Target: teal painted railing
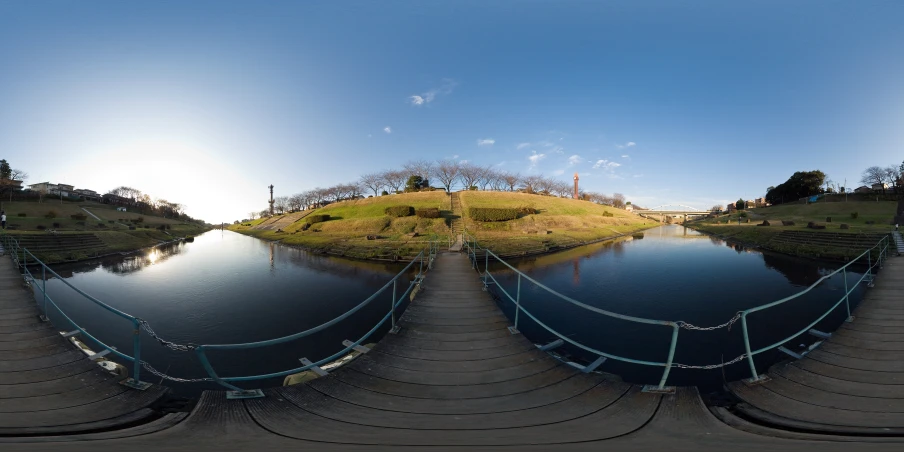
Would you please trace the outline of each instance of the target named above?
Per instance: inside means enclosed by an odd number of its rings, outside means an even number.
[[[305,371],[325,363],[331,362],[349,353],[361,344],[389,320],[395,331],[398,308],[410,293],[422,280],[427,270],[432,268],[438,249],[438,241],[433,240],[397,274],[387,283],[364,301],[345,313],[316,327],[288,336],[257,342],[234,344],[180,345],[165,340],[156,335],[146,321],[116,309],[75,287],[51,269],[10,235],[0,230],[0,239],[15,264],[21,270],[25,280],[42,293],[39,308],[43,318],[47,319],[47,306],[51,306],[81,335],[108,352],[132,364],[132,377],[124,383],[142,390],[150,385],[139,380],[142,367],[156,375],[176,382],[215,382],[246,397],[261,396],[260,390],[244,390],[233,385],[228,382],[254,381],[285,376]],[[280,372],[259,375],[222,377],[218,375],[206,354],[207,350],[230,350],[259,348],[293,341],[326,329],[342,321],[369,304],[391,288],[392,292],[392,302],[387,314],[372,328],[359,339],[330,356],[304,366]],[[98,306],[130,322],[134,326],[132,356],[124,353],[100,340],[80,326],[57,305],[46,291],[46,278],[48,274],[55,277],[86,299]],[[142,329],[163,345],[178,351],[194,350],[209,377],[197,379],[187,379],[168,376],[158,371],[140,358]],[[419,264],[417,276],[399,291],[400,287],[399,281],[415,264]],[[38,281],[28,266],[40,267],[42,279]]]
[[[57,311],[61,317],[71,325],[78,333],[103,349],[96,353],[101,353],[105,350],[122,359],[132,363],[132,376],[124,384],[139,389],[143,389],[150,385],[140,381],[142,363],[140,355],[141,349],[141,319],[114,308],[77,288],[61,277],[44,263],[25,248],[20,246],[17,240],[5,232],[0,232],[0,240],[16,266],[21,269],[25,281],[41,292],[41,302],[39,306],[43,320],[48,320],[48,305]],[[132,350],[132,355],[128,355],[105,343],[81,327],[58,306],[46,291],[46,283],[48,274],[58,279],[78,294],[103,309],[131,323],[133,327]],[[40,267],[41,280],[37,280],[28,265]]]
[[[471,234],[466,234],[464,246],[476,269],[478,252],[482,251],[484,255],[484,271],[482,275],[484,284],[488,286],[490,281],[511,301],[515,304],[514,327],[517,332],[521,312],[540,326],[554,335],[561,340],[581,349],[604,358],[642,365],[663,367],[663,371],[657,390],[664,390],[673,362],[678,340],[680,326],[678,322],[643,318],[625,315],[601,309],[575,300],[556,291],[537,281],[506,262],[490,250],[480,247],[476,239]],[[574,340],[562,334],[543,322],[525,308],[520,302],[522,279],[542,289],[557,298],[591,312],[613,318],[641,324],[656,325],[671,328],[671,337],[666,360],[661,362],[633,359],[598,350]],[[514,297],[499,284],[495,277],[489,271],[489,260],[491,256],[517,274],[517,281],[516,292]]]
[[[744,338],[745,354],[752,374],[751,381],[756,381],[762,378],[757,372],[753,357],[758,354],[777,348],[792,339],[810,330],[839,306],[842,302],[846,305],[847,321],[852,321],[849,297],[859,283],[866,281],[871,285],[875,277],[874,268],[880,268],[883,261],[887,259],[888,253],[889,239],[886,235],[875,245],[830,274],[824,276],[805,289],[795,294],[767,304],[741,311],[740,319]],[[747,320],[747,316],[752,313],[762,311],[782,304],[797,298],[807,293],[831,277],[840,273],[844,279],[845,293],[825,313],[796,333],[768,346],[751,350],[749,329]],[[848,285],[847,272],[848,267],[862,261],[866,257],[867,269],[856,283],[852,285]]]
[[[583,350],[602,357],[635,364],[664,367],[657,389],[664,390],[671,368],[675,367],[689,369],[714,369],[747,360],[752,371],[754,380],[759,379],[753,359],[755,355],[777,348],[794,338],[810,330],[839,306],[843,301],[850,321],[850,296],[857,284],[849,285],[847,279],[847,268],[866,258],[867,270],[856,283],[866,281],[871,283],[875,276],[875,269],[888,257],[888,237],[884,237],[875,245],[830,274],[823,277],[807,288],[786,298],[739,312],[735,317],[720,325],[712,327],[698,327],[683,321],[671,321],[642,318],[620,314],[594,307],[568,297],[540,283],[511,265],[487,248],[481,247],[474,236],[466,233],[464,246],[473,265],[478,270],[479,254],[483,254],[484,271],[480,274],[486,287],[492,284],[509,300],[515,304],[514,327],[517,332],[521,312],[559,339]],[[666,326],[672,328],[672,332],[666,360],[661,362],[633,359],[598,350],[567,337],[540,320],[521,305],[522,281],[526,281],[543,290],[557,298],[591,312],[609,317],[636,323]],[[844,277],[845,294],[829,309],[801,330],[771,345],[751,351],[747,316],[752,313],[768,309],[777,306],[806,294],[826,280],[840,273]],[[742,324],[745,353],[730,361],[709,365],[685,365],[674,362],[680,328],[692,330],[714,330],[729,326],[739,320]],[[498,282],[495,277],[488,269],[491,257],[518,275],[514,297]]]

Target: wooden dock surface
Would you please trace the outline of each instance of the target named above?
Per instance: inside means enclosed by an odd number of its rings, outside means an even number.
[[[854,313],[855,321],[843,325],[827,340],[801,359],[776,365],[768,373],[769,380],[762,384],[730,383],[729,389],[744,402],[736,407],[740,413],[765,424],[795,430],[833,434],[904,436],[904,258],[892,258],[885,262],[884,267]]]
[[[222,392],[206,391],[189,415],[160,422],[138,436],[114,431],[93,434],[0,438],[0,449],[7,450],[111,450],[198,451],[259,450],[449,451],[504,450],[519,451],[678,450],[712,451],[735,450],[803,450],[840,451],[855,448],[864,451],[901,450],[904,444],[900,438],[831,437],[792,432],[755,425],[733,415],[719,417],[704,405],[695,387],[680,388],[672,395],[644,393],[639,387],[602,374],[584,374],[542,352],[523,336],[510,334],[507,321],[488,294],[465,256],[457,253],[439,254],[434,270],[430,272],[420,294],[400,319],[401,330],[382,339],[373,350],[324,377],[303,384],[266,390],[266,398],[228,401]]]

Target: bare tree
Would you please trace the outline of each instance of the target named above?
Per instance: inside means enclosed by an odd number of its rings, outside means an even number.
[[[368,173],[361,176],[360,181],[361,186],[369,190],[373,190],[374,196],[378,196],[380,191],[387,185],[381,173]]]
[[[451,192],[451,186],[459,176],[461,165],[460,163],[454,160],[443,160],[437,162],[434,171],[434,176],[436,176],[444,186],[447,192]]]
[[[612,196],[612,206],[618,208],[624,208],[625,206],[625,197],[623,194],[619,193],[614,193]]]
[[[258,215],[258,212],[255,212],[253,211],[249,213],[249,218],[250,220],[254,220]]]
[[[553,187],[553,192],[558,196],[566,198],[573,193],[572,185],[566,182],[562,181],[555,181]]]
[[[300,194],[296,194],[289,197],[288,198],[287,206],[288,210],[293,211],[297,211],[302,210],[303,203]]]
[[[539,177],[535,182],[535,188],[537,192],[548,195],[552,193],[556,182],[552,179],[544,177]]]
[[[477,185],[483,174],[484,168],[480,166],[469,163],[460,164],[458,177],[465,189],[469,189],[472,187]]]
[[[408,174],[404,171],[396,170],[388,170],[381,173],[381,175],[385,183],[388,188],[392,189],[393,192],[400,192],[405,184],[408,178]]]
[[[428,181],[433,174],[435,167],[434,162],[426,160],[413,160],[406,163],[403,167],[408,176],[413,175],[420,176],[424,181]]]
[[[509,191],[514,191],[516,186],[521,182],[521,178],[520,174],[516,173],[510,173],[506,172],[501,174],[501,179],[505,184],[508,187]]]
[[[721,204],[715,204],[717,205],[713,205],[710,210],[713,212],[719,212],[723,210],[723,209]]]
[[[862,174],[861,181],[864,185],[871,186],[875,184],[884,184],[886,180],[886,173],[885,169],[878,166],[873,166],[866,169]],[[883,195],[885,192],[884,185],[883,186]]]
[[[901,175],[899,167],[892,165],[885,168],[885,179],[889,186],[891,186],[893,193],[897,193],[899,185],[900,185]]]
[[[21,187],[24,182],[28,178],[28,174],[22,170],[10,168],[6,161],[2,159],[3,165],[2,174],[0,174],[0,195],[8,192],[10,202],[12,202],[12,197],[13,193],[16,189]]]
[[[277,213],[281,214],[286,212],[289,208],[289,197],[285,196],[281,196],[274,199],[274,207]]]
[[[527,193],[535,193],[538,189],[538,184],[542,181],[543,177],[539,175],[529,175],[520,178],[520,182],[523,186]]]

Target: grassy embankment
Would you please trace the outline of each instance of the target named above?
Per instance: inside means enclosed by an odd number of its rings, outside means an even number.
[[[816,234],[884,234],[893,230],[892,222],[895,212],[896,202],[890,201],[878,202],[838,202],[803,204],[789,204],[749,210],[692,222],[687,225],[698,230],[753,246],[793,255],[813,257],[844,258],[850,256],[851,250],[829,245],[779,243],[775,238],[784,231],[804,231]],[[808,222],[814,222],[825,225],[826,229],[807,229]],[[782,226],[782,220],[795,222],[794,226]],[[769,220],[771,226],[756,226],[765,220]],[[847,224],[850,229],[841,229],[841,224]],[[831,222],[827,222],[827,217],[831,217]],[[739,217],[742,223],[738,224]]]
[[[313,215],[326,214],[332,216],[330,221],[315,224],[307,231],[301,230],[307,220],[303,219],[279,231],[251,229],[266,219],[230,226],[231,230],[261,238],[321,251],[362,258],[390,258],[397,252],[402,256],[416,254],[424,245],[425,240],[437,239],[445,243],[449,237],[449,226],[452,216],[449,196],[442,191],[391,195],[337,203],[318,210]],[[596,205],[589,202],[527,194],[491,192],[461,192],[460,196],[466,228],[488,247],[503,254],[532,253],[573,246],[650,227],[655,224],[619,209]],[[534,207],[539,213],[506,222],[483,223],[468,219],[468,207],[522,207]],[[388,206],[409,205],[416,208],[435,207],[440,209],[441,219],[427,219],[414,217],[390,218],[383,213]],[[382,237],[377,240],[367,240],[368,235]],[[410,237],[412,232],[417,232],[419,237]]]
[[[449,231],[446,220],[450,214],[449,197],[441,191],[383,196],[338,202],[316,210],[315,215],[330,215],[330,221],[314,224],[307,230],[301,230],[308,220],[302,219],[278,231],[270,230],[256,230],[252,228],[268,219],[261,219],[230,226],[230,230],[268,240],[277,240],[284,244],[299,246],[312,250],[361,258],[392,258],[396,255],[404,256],[415,255],[424,247],[426,241],[433,239],[448,241]],[[384,213],[387,207],[404,205],[419,208],[439,208],[443,217],[435,219],[412,217],[391,218]],[[367,236],[375,236],[380,238],[368,241]],[[418,237],[412,237],[413,233],[417,233]]]
[[[521,193],[472,191],[460,193],[466,229],[477,237],[479,242],[500,255],[529,254],[576,246],[656,226],[656,222],[645,219],[621,209],[600,205],[585,201]],[[471,220],[468,216],[468,209],[472,207],[523,207],[535,208],[537,213],[506,222],[480,222]]]
[[[4,202],[3,208],[7,215],[7,223],[10,228],[6,232],[12,235],[46,237],[51,229],[58,235],[90,233],[100,239],[102,246],[58,253],[44,252],[40,257],[49,263],[84,259],[111,253],[131,251],[155,245],[178,238],[194,236],[210,229],[201,224],[131,212],[121,212],[109,205],[91,202],[62,202],[49,200],[42,203],[32,202]],[[70,216],[80,214],[88,216],[85,220],[74,219]],[[87,214],[83,207],[98,217],[99,220]]]

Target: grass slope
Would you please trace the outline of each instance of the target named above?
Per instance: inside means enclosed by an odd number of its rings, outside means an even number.
[[[522,193],[468,191],[460,195],[467,230],[472,233],[487,247],[500,254],[511,254],[546,251],[558,247],[567,247],[648,228],[658,224],[621,209],[600,205],[585,201]],[[538,213],[507,222],[473,222],[467,215],[469,207],[523,207],[537,208]]]
[[[689,225],[696,229],[723,237],[737,240],[755,246],[794,255],[844,258],[848,253],[824,247],[776,245],[770,242],[772,238],[786,230],[799,230],[813,232],[860,234],[887,233],[894,229],[892,224],[897,202],[889,201],[870,202],[837,202],[805,204],[789,204],[749,210],[694,222]],[[825,230],[813,230],[806,227],[809,222],[816,222],[827,225]],[[781,220],[795,221],[795,226],[782,226]],[[767,219],[773,226],[756,226]],[[841,224],[848,224],[850,229],[841,229]],[[857,212],[857,219],[851,217],[853,212]],[[832,222],[826,222],[827,217],[831,217]],[[867,224],[868,220],[875,224]],[[742,222],[738,224],[739,217]]]

